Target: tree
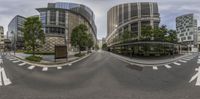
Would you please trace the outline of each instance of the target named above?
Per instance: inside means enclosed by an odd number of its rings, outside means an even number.
[[[153,27],[149,25],[147,26],[142,27],[141,31],[141,35],[140,39],[150,40],[153,36],[152,28]]]
[[[86,25],[82,24],[81,24],[77,26],[72,30],[71,38],[71,42],[72,46],[78,47],[79,51],[79,54],[81,54],[81,48],[86,47],[88,43],[88,32],[87,34],[88,29]]]
[[[105,50],[107,49],[107,44],[105,42],[102,46],[102,49]]]
[[[88,34],[87,47],[90,49],[93,47],[94,43],[92,34]]]
[[[24,38],[25,44],[28,48],[28,46],[31,47],[33,54],[34,57],[35,55],[35,51],[36,47],[45,43],[45,35],[42,29],[42,24],[39,18],[40,17],[34,17],[36,16],[32,17],[27,18],[27,19],[24,24],[23,33],[24,31]]]
[[[131,38],[131,32],[127,30],[125,30],[122,35],[123,42],[124,41],[125,41]]]
[[[166,41],[171,42],[177,42],[177,34],[175,30],[168,30],[167,35],[165,38]]]

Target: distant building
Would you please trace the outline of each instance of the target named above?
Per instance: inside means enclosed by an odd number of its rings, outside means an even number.
[[[0,26],[0,51],[3,51],[4,47],[4,30],[3,26]]]
[[[45,33],[45,38],[46,42],[42,49],[40,50],[43,51],[54,52],[54,46],[57,45],[67,45],[68,49],[68,50],[72,50],[73,48],[71,45],[71,35],[73,28],[79,25],[80,24],[85,24],[88,28],[88,33],[90,33],[94,36],[93,37],[95,44],[97,43],[97,31],[96,26],[94,20],[94,14],[92,10],[86,6],[84,5],[72,3],[56,2],[58,3],[48,3],[48,6],[43,8],[37,8],[37,10],[40,14],[40,18],[43,25],[43,29]]]
[[[13,50],[16,46],[16,49],[23,49],[24,45],[23,34],[22,30],[24,26],[24,22],[26,21],[26,18],[22,16],[18,15],[14,17],[11,21],[8,26],[7,39],[9,39],[11,42],[11,47]]]
[[[186,44],[190,50],[191,51],[195,49],[193,48],[197,48],[197,37],[198,39],[197,32],[197,20],[195,16],[193,15],[195,14],[186,14],[181,16],[180,16],[176,18],[176,27],[178,42],[184,44]]]
[[[198,27],[197,32],[197,44],[199,45],[197,45],[200,52],[200,27]]]

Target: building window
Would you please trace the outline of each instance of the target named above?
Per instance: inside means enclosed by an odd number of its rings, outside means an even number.
[[[136,17],[137,19],[138,13],[137,3],[132,3],[131,6],[131,18]]]
[[[132,23],[131,26],[131,31],[132,33],[136,33],[137,35],[138,31],[138,22],[134,22],[136,23]]]
[[[65,12],[64,11],[60,11],[59,14],[59,25],[65,26]]]
[[[52,25],[56,24],[56,11],[52,10],[51,12],[50,10],[50,24],[54,24]]]
[[[124,19],[125,21],[128,20],[129,16],[128,4],[124,4]]]
[[[141,3],[141,16],[144,17],[150,17],[150,7],[149,3]]]

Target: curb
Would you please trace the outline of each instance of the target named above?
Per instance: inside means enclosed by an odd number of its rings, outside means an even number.
[[[68,65],[69,66],[84,59],[88,57],[94,53],[89,53],[91,54],[88,54],[73,61],[68,62],[59,64],[52,65],[48,64],[40,64],[28,61],[25,60],[20,58],[13,55],[10,56],[12,56],[27,64],[28,64],[40,67],[62,67]]]

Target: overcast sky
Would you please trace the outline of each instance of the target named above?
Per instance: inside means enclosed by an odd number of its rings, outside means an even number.
[[[107,31],[106,21],[107,15],[106,17],[107,12],[112,6],[123,3],[132,2],[158,2],[161,20],[161,24],[165,24],[168,28],[175,29],[175,18],[178,16],[189,13],[194,13],[198,16],[200,16],[200,0],[0,0],[0,23],[4,28],[5,35],[7,31],[7,26],[14,16],[19,15],[25,16],[26,17],[39,14],[35,9],[35,8],[46,7],[49,2],[53,3],[54,2],[70,2],[83,4],[87,6],[93,10],[95,14],[95,21],[98,29],[97,34],[98,38],[101,39],[102,37],[106,37]]]

